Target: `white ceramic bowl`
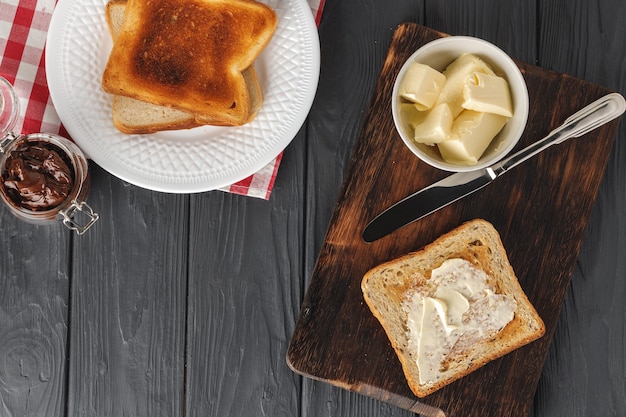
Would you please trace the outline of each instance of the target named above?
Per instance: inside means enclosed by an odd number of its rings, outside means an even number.
[[[465,36],[449,36],[432,41],[417,50],[405,63],[398,74],[394,85],[392,99],[392,110],[394,122],[399,133],[406,146],[417,156],[425,162],[437,168],[448,171],[457,172],[477,170],[491,165],[499,161],[510,152],[519,140],[525,128],[528,116],[529,106],[528,90],[524,79],[518,67],[510,57],[498,47],[482,39]],[[439,71],[443,71],[446,67],[463,53],[471,53],[477,56],[490,65],[496,74],[505,78],[509,85],[513,107],[513,115],[487,148],[476,164],[472,165],[463,165],[450,163],[443,160],[436,146],[417,143],[413,140],[412,130],[399,114],[401,100],[398,93],[400,82],[411,63],[416,62],[426,64]]]

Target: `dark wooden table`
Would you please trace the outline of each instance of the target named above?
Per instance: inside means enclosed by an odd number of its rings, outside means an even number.
[[[363,121],[395,28],[403,22],[415,22],[449,34],[478,36],[497,44],[514,58],[553,71],[565,73],[626,94],[626,0],[581,1],[551,0],[504,2],[481,0],[420,1],[416,0],[327,0],[320,28],[322,65],[318,93],[306,123],[285,152],[271,199],[267,201],[215,191],[191,195],[169,195],[146,190],[127,184],[92,164],[92,187],[89,201],[102,218],[85,236],[76,237],[60,225],[39,228],[19,221],[4,209],[0,216],[0,417],[242,416],[398,416],[412,413],[379,401],[297,375],[285,363],[286,352],[319,250],[322,245],[353,145]],[[531,409],[533,416],[624,416],[626,407],[626,123],[621,123]]]

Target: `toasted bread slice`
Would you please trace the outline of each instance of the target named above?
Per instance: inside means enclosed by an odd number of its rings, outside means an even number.
[[[417,397],[424,397],[479,368],[489,362],[539,338],[546,332],[544,324],[522,289],[510,264],[498,233],[490,223],[479,219],[466,223],[441,237],[420,251],[409,254],[376,267],[366,273],[361,286],[365,301],[384,329],[400,361],[409,386]],[[513,300],[513,313],[504,328],[490,332],[478,337],[476,333],[457,339],[456,344],[446,348],[445,359],[439,362],[431,379],[421,378],[416,340],[411,340],[413,324],[409,322],[410,309],[416,307],[412,301],[416,293],[433,294],[438,288],[433,288],[435,279],[431,280],[431,273],[446,261],[452,259],[468,261],[477,270],[484,271],[488,284],[493,290],[490,294],[495,294],[499,297]],[[474,323],[482,323],[482,319],[489,320],[470,308],[478,317],[464,317],[464,322],[474,318]],[[495,315],[493,305],[483,313]],[[428,356],[432,352],[425,350],[420,353]],[[457,275],[454,280],[461,280]]]
[[[191,113],[165,106],[161,106],[127,97],[116,95],[113,99],[112,109],[113,115],[113,122],[117,129],[124,133],[133,134],[145,134],[168,130],[188,129],[201,125]],[[115,40],[122,27],[126,5],[126,0],[112,0],[106,4],[106,18],[111,36]]]
[[[155,0],[148,2],[137,0],[128,0],[124,16],[125,20],[115,41],[104,72],[102,83],[104,90],[110,93],[176,109],[194,114],[196,122],[205,124],[240,125],[248,122],[254,118],[263,99],[253,63],[270,40],[276,28],[277,20],[275,12],[264,4],[251,0]]]
[[[105,7],[105,14],[106,20],[111,37],[115,40],[115,39],[119,33],[124,22],[124,16],[126,4],[126,0],[110,0]]]
[[[113,97],[113,122],[115,127],[123,133],[132,134],[146,134],[169,130],[177,130],[194,128],[203,124],[196,122],[193,114],[164,106],[156,105],[128,97],[117,95]]]

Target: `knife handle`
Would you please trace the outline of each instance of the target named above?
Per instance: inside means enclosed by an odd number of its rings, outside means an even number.
[[[500,175],[544,150],[550,146],[561,143],[570,138],[581,136],[607,123],[623,114],[626,109],[626,100],[619,93],[610,93],[585,107],[567,118],[563,124],[549,133],[546,137],[523,149],[491,167],[496,176]]]
[[[552,132],[566,132],[554,143],[561,143],[567,139],[581,136],[607,123],[623,114],[626,109],[626,101],[623,96],[617,93],[611,93],[601,98],[580,110],[571,116],[558,128]]]

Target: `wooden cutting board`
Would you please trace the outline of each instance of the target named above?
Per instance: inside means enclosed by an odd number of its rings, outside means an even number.
[[[474,194],[371,244],[361,240],[361,231],[373,217],[396,201],[448,175],[419,161],[403,144],[394,127],[391,114],[391,92],[396,75],[405,60],[423,44],[446,35],[416,24],[406,23],[397,28],[349,164],[329,228],[318,258],[287,355],[288,364],[298,373],[426,415],[464,416],[527,416],[572,274],[587,224],[611,149],[618,121],[614,121],[584,136],[550,148]],[[493,362],[423,399],[414,396],[407,385],[399,362],[382,328],[364,302],[359,284],[365,272],[376,265],[420,248],[464,222],[476,218],[487,219],[498,230],[521,285],[546,324],[547,331],[544,337]],[[516,150],[537,141],[576,111],[610,91],[582,80],[518,62],[527,83],[531,102],[528,124]]]

